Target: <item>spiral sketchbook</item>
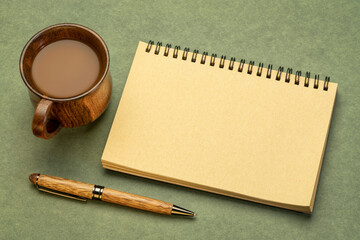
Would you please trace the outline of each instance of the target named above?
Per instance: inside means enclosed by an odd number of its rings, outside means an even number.
[[[223,55],[220,59],[214,54],[201,53],[167,45],[140,42],[137,49],[108,139],[102,157],[103,167],[108,169],[233,197],[293,210],[308,213],[312,212],[338,84],[330,82],[327,76],[323,82],[317,74],[312,79],[310,73],[302,74],[299,70],[293,74],[292,69],[272,69],[271,64],[266,70],[261,63],[238,61],[233,58],[227,59]]]

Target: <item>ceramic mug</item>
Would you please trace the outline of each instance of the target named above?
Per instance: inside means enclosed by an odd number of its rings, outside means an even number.
[[[112,82],[109,70],[110,59],[108,50],[106,44],[100,36],[92,30],[81,25],[75,24],[58,24],[46,28],[34,35],[26,44],[21,54],[20,61],[20,72],[23,80],[28,89],[31,101],[35,107],[35,111],[32,123],[33,134],[38,137],[46,139],[50,139],[56,135],[62,127],[67,128],[73,128],[85,125],[96,120],[106,109],[110,100],[112,88]],[[47,96],[38,91],[34,85],[31,72],[33,62],[37,54],[46,46],[59,40],[77,40],[91,47],[96,53],[99,59],[100,65],[100,73],[95,85],[88,90],[76,96],[65,98],[56,98]]]

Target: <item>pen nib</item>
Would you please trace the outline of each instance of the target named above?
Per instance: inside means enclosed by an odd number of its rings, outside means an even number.
[[[193,218],[196,214],[195,213],[191,211],[180,207],[175,205],[174,204],[172,210],[171,214],[174,215],[192,216]]]

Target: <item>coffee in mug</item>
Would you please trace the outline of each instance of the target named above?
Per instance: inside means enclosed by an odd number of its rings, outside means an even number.
[[[79,41],[73,40],[61,40],[50,44],[45,47],[36,55],[31,69],[34,86],[42,93],[45,95],[57,98],[66,98],[73,97],[87,91],[94,86],[99,77],[100,69],[99,59],[94,51],[87,45]]]

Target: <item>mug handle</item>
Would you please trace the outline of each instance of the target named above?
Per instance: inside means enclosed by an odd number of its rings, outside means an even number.
[[[45,139],[49,139],[53,137],[58,133],[61,128],[61,124],[58,121],[50,119],[51,111],[52,106],[54,102],[45,99],[41,99],[37,105],[34,115],[32,123],[32,130],[34,135],[41,138]]]

